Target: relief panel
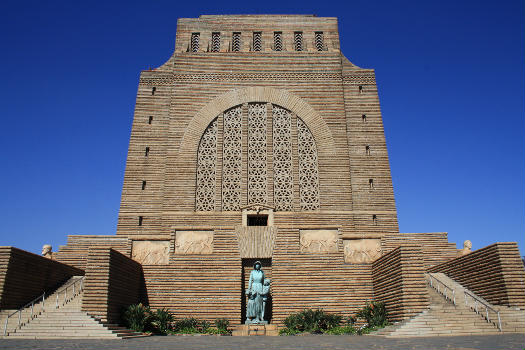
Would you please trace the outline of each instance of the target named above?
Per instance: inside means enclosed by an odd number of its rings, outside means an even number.
[[[308,253],[330,253],[338,251],[338,229],[301,229],[300,232],[300,251]]]
[[[214,238],[213,231],[176,231],[175,238],[175,254],[209,254],[213,253],[213,240]]]
[[[132,241],[132,259],[144,265],[165,265],[169,264],[170,242],[168,241]]]
[[[381,240],[379,239],[350,239],[346,240],[343,240],[344,252],[344,259],[346,263],[358,264],[371,263],[382,255]]]

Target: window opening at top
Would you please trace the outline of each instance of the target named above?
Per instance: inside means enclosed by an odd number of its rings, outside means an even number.
[[[241,48],[241,33],[239,32],[234,32],[232,35],[232,46],[231,50],[234,52],[239,52]]]
[[[283,32],[274,32],[274,51],[281,51],[283,50],[282,33]]]
[[[268,215],[247,215],[247,226],[268,226]]]
[[[211,51],[214,52],[219,52],[220,50],[220,32],[213,32],[212,35],[212,40]]]
[[[253,35],[253,51],[262,51],[262,33],[260,32],[254,32]]]

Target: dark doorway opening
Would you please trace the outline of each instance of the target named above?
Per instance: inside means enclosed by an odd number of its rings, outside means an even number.
[[[268,226],[268,215],[247,215],[247,226]]]
[[[260,261],[262,265],[261,269],[264,271],[265,278],[270,279],[271,282],[270,294],[267,301],[265,309],[265,314],[264,319],[271,324],[273,303],[272,301],[273,287],[274,281],[272,279],[272,258],[242,258],[242,280],[241,303],[241,324],[244,324],[246,319],[246,309],[247,303],[246,290],[248,286],[250,274],[253,269],[253,266],[256,261]]]

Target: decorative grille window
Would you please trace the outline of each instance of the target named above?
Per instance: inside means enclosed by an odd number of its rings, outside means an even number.
[[[253,35],[253,51],[262,51],[262,33],[260,32],[254,32]]]
[[[222,211],[236,211],[240,210],[241,204],[241,190],[242,168],[242,108],[239,106],[224,112],[223,160],[222,187]]]
[[[282,36],[282,32],[274,32],[274,51],[282,51],[283,49],[283,43]]]
[[[317,51],[324,51],[324,36],[323,32],[315,32],[315,46]]]
[[[301,211],[314,210],[319,209],[319,187],[318,164],[318,159],[315,141],[310,131],[304,122],[299,118],[297,118],[297,137],[299,164],[299,175],[300,195]]]
[[[220,43],[221,45],[220,38],[220,33],[218,32],[213,32],[212,35],[211,51],[214,52],[219,52],[220,50]]]
[[[267,203],[267,108],[266,103],[250,103],[248,110],[248,204],[263,204]]]
[[[301,32],[294,32],[294,47],[295,51],[303,51],[303,33]]]
[[[198,52],[199,48],[199,45],[200,33],[192,33],[191,36],[190,48],[191,52]]]
[[[235,52],[239,52],[241,49],[241,33],[239,32],[234,32],[232,35],[232,43],[231,50]]]
[[[274,200],[276,210],[285,211],[293,211],[293,183],[292,160],[291,116],[290,112],[284,109],[274,105],[272,109],[273,111],[273,156],[274,178]]]
[[[196,211],[213,211],[215,204],[216,169],[217,157],[217,139],[218,121],[216,118],[207,128],[202,137],[199,145],[197,161],[196,205]]]
[[[228,110],[213,120],[208,126],[202,135],[197,153],[195,211],[214,211],[220,203],[222,211],[239,211],[243,202],[242,195],[247,196],[247,204],[269,204],[269,189],[273,190],[273,204],[278,211],[294,211],[294,205],[294,178],[299,190],[300,211],[316,210],[320,209],[318,157],[315,141],[309,128],[299,116],[292,124],[293,117],[290,111],[276,105],[272,105],[272,116],[270,121],[267,114],[268,104],[263,102],[254,102],[248,104],[246,109],[239,105]],[[297,146],[297,162],[293,162],[292,144]],[[220,157],[218,145],[222,145],[222,162],[219,161]],[[271,142],[272,154],[267,152]],[[243,133],[247,138],[243,147]],[[294,172],[299,175],[297,179],[293,176]],[[144,180],[143,189],[147,186]],[[217,166],[222,163],[222,169]]]

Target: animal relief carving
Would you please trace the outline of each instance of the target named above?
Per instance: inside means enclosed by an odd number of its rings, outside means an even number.
[[[351,239],[347,240],[344,240],[344,258],[346,263],[361,264],[367,263],[371,263],[375,260],[381,256],[382,252],[381,243],[381,239]]]
[[[338,230],[300,230],[300,251],[303,252],[317,253],[321,253],[338,252]]]
[[[164,265],[169,264],[170,241],[133,241],[132,250],[132,259],[144,265]]]
[[[175,254],[211,254],[213,251],[213,231],[177,231],[175,241]]]

